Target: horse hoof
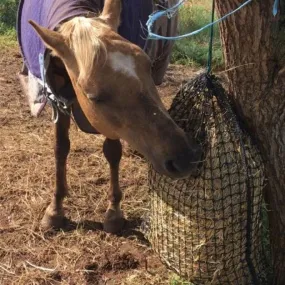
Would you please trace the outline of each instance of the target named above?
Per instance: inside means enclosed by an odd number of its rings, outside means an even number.
[[[65,217],[63,213],[51,213],[48,208],[41,222],[41,228],[44,230],[57,229],[61,229],[65,227],[66,225],[67,220]]]
[[[116,211],[112,209],[109,209],[106,214],[105,220],[103,226],[104,231],[108,233],[115,234],[121,232],[124,227],[126,223],[126,221],[121,210],[118,210]]]

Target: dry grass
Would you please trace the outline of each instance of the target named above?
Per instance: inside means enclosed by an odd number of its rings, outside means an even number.
[[[187,1],[186,1],[184,5],[189,6],[201,6],[210,11],[212,7],[212,1],[208,0],[189,0]]]
[[[123,209],[129,221],[128,226],[121,236],[115,236],[104,233],[101,229],[101,224],[107,203],[107,191],[109,180],[109,170],[101,151],[103,137],[87,135],[81,132],[73,125],[70,134],[72,147],[68,162],[68,181],[70,188],[69,196],[65,202],[66,213],[73,223],[69,230],[50,233],[42,232],[39,228],[39,222],[52,195],[54,180],[54,161],[52,145],[53,133],[49,107],[39,119],[32,118],[16,77],[21,62],[18,51],[14,48],[4,49],[2,45],[0,53],[0,285],[56,284],[169,284],[168,272],[151,250],[136,227],[145,211],[147,198],[146,171],[147,165],[142,159],[132,154],[126,145],[121,166],[121,186],[125,194]],[[182,79],[192,74],[174,66],[167,75],[167,82],[160,88],[165,100],[169,103]]]

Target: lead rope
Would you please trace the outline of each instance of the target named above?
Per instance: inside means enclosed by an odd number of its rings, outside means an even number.
[[[211,22],[210,33],[209,48],[208,55],[207,72],[209,74],[211,73],[212,67],[213,48],[214,30],[214,25],[213,25],[215,18],[215,0],[213,0],[212,3],[212,7]]]

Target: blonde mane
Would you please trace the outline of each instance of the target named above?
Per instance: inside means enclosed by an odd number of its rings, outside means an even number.
[[[67,43],[73,52],[77,62],[79,70],[79,74],[78,81],[87,80],[91,74],[93,67],[95,61],[98,60],[99,56],[102,51],[106,58],[106,48],[104,44],[100,38],[100,36],[104,27],[107,28],[103,23],[95,18],[76,17],[64,23],[60,26],[59,31],[66,40],[67,38]]]

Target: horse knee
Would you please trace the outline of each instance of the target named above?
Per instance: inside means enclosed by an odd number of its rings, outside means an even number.
[[[120,141],[118,140],[116,140],[106,139],[103,145],[103,152],[105,157],[111,166],[115,166],[118,165],[121,159],[122,155],[122,146]]]
[[[63,136],[59,138],[59,139],[56,143],[54,147],[54,150],[56,158],[61,159],[66,159],[69,153],[70,149],[70,141],[68,137],[64,136]]]

